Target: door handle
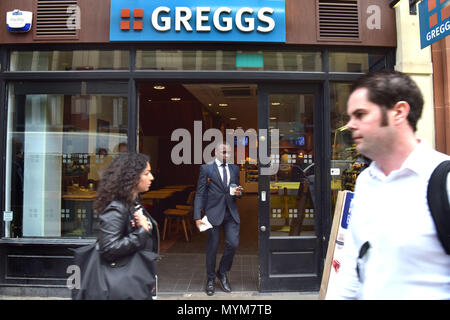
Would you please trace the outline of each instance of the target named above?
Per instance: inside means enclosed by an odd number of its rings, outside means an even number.
[[[261,201],[265,202],[266,200],[266,191],[261,191]]]
[[[260,228],[261,232],[265,232],[266,230],[266,226],[261,226]]]

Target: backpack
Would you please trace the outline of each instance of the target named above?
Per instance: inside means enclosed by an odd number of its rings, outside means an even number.
[[[447,191],[447,176],[450,171],[450,160],[445,160],[436,167],[431,176],[428,184],[427,193],[427,199],[429,208],[433,218],[439,239],[446,253],[450,255],[450,210],[449,199]]]

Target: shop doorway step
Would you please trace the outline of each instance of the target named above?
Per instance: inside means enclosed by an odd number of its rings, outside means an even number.
[[[204,291],[206,280],[205,254],[197,253],[166,253],[158,264],[158,292],[163,293],[172,293],[183,294],[196,293]],[[232,268],[228,274],[233,292],[246,291],[244,292],[258,291],[258,256],[254,255],[236,254],[234,260]],[[218,251],[216,266],[218,267],[222,252]],[[217,285],[216,291],[221,291]]]

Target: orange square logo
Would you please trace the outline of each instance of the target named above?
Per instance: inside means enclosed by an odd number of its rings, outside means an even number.
[[[137,18],[143,18],[143,9],[134,9],[134,17]]]
[[[446,20],[449,16],[450,18],[450,5],[448,5],[442,9],[441,12],[441,17],[442,21]]]
[[[121,9],[121,18],[130,18],[130,9]]]
[[[141,20],[137,20],[133,22],[133,29],[136,30],[143,30],[143,21]]]
[[[123,30],[129,30],[130,28],[130,21],[121,21],[120,24],[120,29]]]
[[[431,28],[438,24],[438,18],[436,13],[432,15],[429,18],[429,27]]]
[[[436,0],[428,0],[428,11],[431,11],[436,8]]]

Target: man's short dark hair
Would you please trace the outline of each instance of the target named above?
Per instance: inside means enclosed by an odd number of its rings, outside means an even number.
[[[363,88],[368,89],[368,99],[381,107],[383,114],[383,120],[382,125],[387,125],[387,118],[386,114],[387,110],[393,108],[396,103],[400,101],[406,101],[410,106],[410,111],[407,117],[407,119],[413,130],[415,132],[417,128],[417,123],[421,116],[424,102],[422,94],[416,83],[406,74],[397,71],[387,70],[382,70],[368,73],[359,78],[352,86],[350,92],[351,93],[358,89]]]

